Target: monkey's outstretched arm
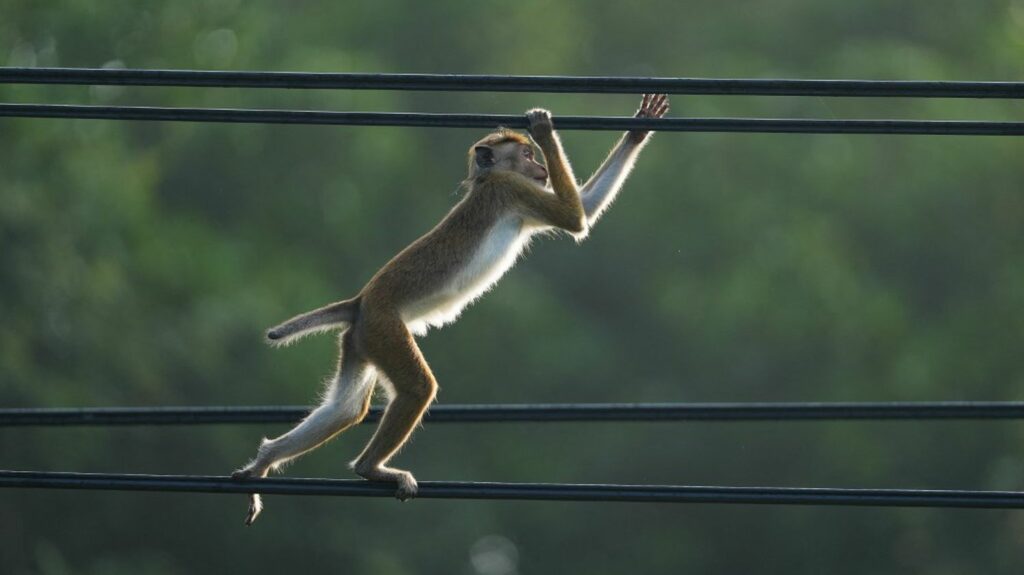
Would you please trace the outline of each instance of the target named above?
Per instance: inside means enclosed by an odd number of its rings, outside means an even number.
[[[632,169],[640,152],[650,139],[650,131],[631,131],[623,135],[602,164],[581,189],[582,201],[589,225],[593,225],[614,200]],[[634,117],[661,118],[669,109],[669,103],[665,94],[653,95],[645,94],[641,106]]]
[[[600,217],[608,207],[613,202],[635,164],[637,157],[645,144],[649,139],[648,135],[639,141],[628,134],[624,134],[601,165],[584,185],[581,190],[582,203],[588,220],[588,224],[592,226]]]

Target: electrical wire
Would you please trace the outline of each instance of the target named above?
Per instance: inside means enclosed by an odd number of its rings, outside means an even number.
[[[423,418],[430,423],[553,422],[726,421],[873,420],[967,420],[1024,419],[1024,402],[853,402],[825,403],[768,402],[764,403],[647,403],[475,404],[433,405]],[[36,408],[0,408],[0,427],[36,426],[178,425],[217,424],[294,423],[307,416],[312,408],[304,406],[188,406],[180,407]],[[378,422],[382,408],[372,408],[364,423]]]
[[[419,481],[418,499],[535,500],[550,501],[771,504],[909,507],[974,508],[1024,508],[1024,492],[948,490],[696,486],[470,482]],[[115,474],[25,471],[0,471],[0,488],[23,488],[213,493],[247,493],[334,496],[395,497],[394,484],[352,480],[285,478],[235,480],[228,477],[214,476]]]
[[[8,104],[0,104],[0,117],[67,118],[87,119],[320,125],[399,126],[479,128],[491,129],[500,126],[512,128],[526,128],[529,120],[523,115],[356,112],[243,109],[35,104]],[[553,120],[556,128],[564,130],[642,130],[692,132],[814,133],[823,134],[894,134],[1011,136],[1024,135],[1024,122],[908,120],[859,120],[720,118],[643,118],[621,117],[557,116]]]
[[[773,96],[885,97],[998,98],[1024,98],[1024,82],[987,82],[754,79],[576,76],[535,76],[436,74],[323,73],[254,71],[170,70],[71,68],[11,68],[0,68],[0,83],[42,84],[108,85],[245,88],[463,91],[559,93],[648,93]]]

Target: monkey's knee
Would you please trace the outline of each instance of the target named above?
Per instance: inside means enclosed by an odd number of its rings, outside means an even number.
[[[337,401],[330,425],[338,429],[346,429],[351,426],[359,423],[368,415],[370,401],[372,393],[367,392],[364,398],[351,397]]]
[[[435,399],[438,389],[437,383],[430,378],[425,380],[416,382],[415,384],[407,386],[403,391],[408,397],[422,403],[430,403]]]
[[[355,416],[351,425],[355,425],[361,423],[367,416],[370,410],[371,398],[369,394],[367,398],[362,405]]]

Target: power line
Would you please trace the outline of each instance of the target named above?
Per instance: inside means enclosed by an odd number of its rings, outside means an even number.
[[[808,488],[583,484],[467,482],[427,481],[419,483],[418,499],[463,499],[622,502],[772,504],[907,507],[981,508],[1024,508],[1024,492],[948,490]],[[248,493],[335,496],[394,497],[395,489],[392,484],[353,480],[282,478],[239,480],[217,476],[152,475],[20,471],[0,471],[0,488],[23,488],[216,493]]]
[[[992,98],[1024,98],[1024,82],[979,82],[758,79],[573,76],[528,76],[437,74],[316,73],[292,72],[60,68],[0,68],[0,83],[99,85],[173,86],[182,87],[391,90],[565,93],[658,93],[681,94],[783,96]]]
[[[476,128],[491,129],[495,127],[527,128],[527,118],[523,115],[352,112],[283,110],[157,107],[99,106],[43,104],[0,104],[0,117],[69,118],[119,120],[170,121],[320,125],[400,126]],[[904,120],[757,119],[753,118],[649,118],[570,116],[555,116],[555,128],[566,130],[625,130],[640,129],[661,131],[850,134],[984,135],[989,136],[1024,135],[1024,122]]]
[[[772,402],[766,403],[609,403],[516,404],[494,405],[481,404],[435,405],[426,413],[425,420],[434,423],[532,422],[578,422],[709,421],[892,420],[933,420],[1024,419],[1024,402],[861,402],[815,403]],[[187,407],[31,408],[0,408],[0,427],[32,426],[166,425],[295,423],[307,415],[311,408],[303,406],[195,406]],[[364,422],[371,423],[379,420],[382,408],[373,408]]]

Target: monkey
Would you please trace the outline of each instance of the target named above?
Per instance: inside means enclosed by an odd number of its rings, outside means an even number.
[[[529,136],[504,127],[474,143],[469,152],[465,195],[436,226],[386,263],[355,296],[294,317],[266,331],[267,342],[275,346],[287,345],[309,334],[339,330],[339,362],[319,405],[291,430],[276,438],[263,440],[254,459],[231,475],[234,479],[258,478],[322,444],[363,419],[369,410],[372,392],[379,384],[389,400],[375,433],[359,456],[349,466],[366,480],[396,483],[396,497],[403,502],[415,496],[418,484],[411,472],[386,465],[405,443],[435,397],[439,385],[413,338],[454,321],[465,307],[489,290],[515,263],[533,236],[546,231],[564,231],[581,241],[618,194],[650,136],[649,130],[633,130],[624,134],[591,178],[580,189],[547,109],[532,109],[527,112]],[[645,94],[635,117],[661,118],[669,111],[669,101],[664,94]],[[263,509],[260,495],[253,493],[245,523],[250,526]],[[543,154],[543,166],[535,157],[534,142]]]

